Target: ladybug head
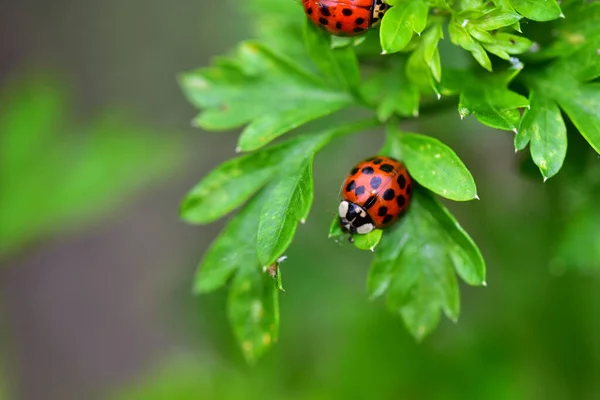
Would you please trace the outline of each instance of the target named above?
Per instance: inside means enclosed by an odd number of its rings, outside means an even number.
[[[339,220],[343,229],[351,234],[357,233],[358,234],[366,234],[372,231],[375,227],[371,218],[365,209],[358,205],[349,201],[343,200],[340,204],[338,209],[339,213]]]

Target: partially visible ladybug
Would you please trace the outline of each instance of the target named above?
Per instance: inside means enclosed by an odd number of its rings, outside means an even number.
[[[302,0],[305,12],[308,17],[313,23],[322,27],[332,34],[343,36],[353,36],[358,35],[379,23],[382,18],[389,7],[385,0]]]
[[[339,220],[343,230],[351,234],[366,234],[377,228],[385,228],[389,226],[406,212],[411,200],[413,187],[412,179],[403,163],[385,156],[377,156],[358,163],[352,170],[344,182],[341,190],[343,199],[339,206]]]

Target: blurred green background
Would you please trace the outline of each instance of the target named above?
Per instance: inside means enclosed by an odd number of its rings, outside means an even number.
[[[375,152],[383,141],[382,131],[368,132],[327,148],[315,160],[316,200],[308,223],[301,227],[282,267],[285,291],[281,297],[282,330],[278,344],[253,368],[244,363],[225,317],[225,292],[192,299],[191,282],[197,262],[224,222],[198,228],[186,226],[177,217],[178,203],[188,188],[219,162],[234,156],[235,133],[204,133],[189,126],[195,111],[185,101],[176,83],[176,73],[208,64],[212,56],[225,52],[249,33],[248,15],[239,11],[239,2],[145,1],[84,2],[25,0],[0,5],[0,119],[2,162],[0,190],[1,261],[0,286],[0,398],[33,400],[108,399],[468,399],[600,399],[600,158],[575,134],[571,134],[566,168],[545,184],[524,153],[514,156],[511,134],[488,130],[471,118],[461,121],[453,109],[406,124],[405,129],[435,135],[456,150],[475,176],[482,201],[448,205],[480,246],[488,265],[487,289],[461,286],[462,310],[458,324],[444,320],[436,332],[419,345],[405,330],[400,319],[387,311],[383,303],[367,301],[365,283],[370,255],[327,239],[328,225],[336,209],[340,179],[354,162]]]

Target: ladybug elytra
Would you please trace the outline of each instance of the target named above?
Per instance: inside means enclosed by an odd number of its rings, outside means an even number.
[[[305,12],[311,22],[322,27],[332,34],[343,36],[354,36],[360,34],[380,22],[381,19],[389,7],[385,0],[303,0],[303,4]]]
[[[386,228],[404,214],[410,203],[412,195],[413,183],[404,164],[391,158],[383,156],[377,156],[358,163],[351,171],[342,186],[342,200],[339,206],[339,220],[343,230],[351,234],[366,234],[377,228]]]

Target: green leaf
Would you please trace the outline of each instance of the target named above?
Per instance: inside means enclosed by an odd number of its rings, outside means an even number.
[[[596,151],[600,154],[600,83],[585,83],[585,81],[597,78],[600,74],[600,58],[595,47],[592,42],[571,55],[567,58],[551,64],[545,69],[533,74],[529,74],[524,77],[527,84],[533,89],[556,101],[576,127],[581,134]]]
[[[405,69],[407,78],[424,93],[428,93],[432,90],[439,96],[438,84],[441,79],[441,66],[438,48],[438,42],[443,36],[441,21],[432,19],[430,28],[422,35],[422,39],[416,49],[410,55]]]
[[[312,172],[312,156],[298,169],[288,176],[283,177],[270,194],[269,201],[265,204],[261,213],[257,236],[257,253],[261,265],[268,266],[275,262],[289,246],[297,229],[298,222],[304,222],[307,217],[311,207],[314,194]]]
[[[541,44],[538,52],[530,54],[530,57],[545,59],[560,57],[569,63],[571,54],[579,51],[583,47],[589,46],[596,49],[600,47],[600,32],[598,28],[598,22],[600,19],[600,2],[591,2],[577,1],[567,5],[563,4],[566,18],[555,21],[548,26],[548,30],[552,32],[551,38],[543,37],[540,38]]]
[[[450,36],[452,43],[460,46],[471,53],[480,65],[488,71],[492,71],[492,64],[487,54],[481,45],[475,40],[471,36],[465,28],[466,25],[464,21],[460,22],[459,20],[453,19],[448,26]]]
[[[526,111],[521,122],[518,134],[515,138],[516,148],[523,148],[526,144],[526,142],[530,140],[531,155],[534,162],[539,168],[545,179],[552,177],[559,171],[562,166],[567,150],[567,135],[566,128],[559,109],[554,101],[535,91],[532,91],[529,98],[531,109]]]
[[[483,47],[488,51],[506,60],[511,60],[510,55],[519,54],[523,53],[530,49],[533,44],[530,40],[521,36],[509,34],[504,32],[498,32],[493,35],[493,42],[489,43],[483,43]]]
[[[307,19],[305,24],[304,37],[308,53],[315,64],[325,76],[336,82],[336,87],[348,90],[359,85],[360,79],[360,74],[356,55],[352,46],[345,46],[332,49],[331,42],[332,36],[325,31],[316,26]]]
[[[504,9],[500,8],[496,8],[489,11],[484,14],[480,17],[474,20],[469,22],[469,25],[472,25],[484,30],[489,31],[498,29],[503,27],[512,25],[519,21],[522,17],[521,15],[511,10]]]
[[[213,170],[191,189],[183,201],[180,210],[181,218],[190,223],[203,224],[212,222],[222,217],[241,205],[268,182],[276,172],[276,166],[273,162],[277,151],[263,151],[228,160]]]
[[[455,270],[470,284],[479,285],[485,284],[485,266],[479,251],[473,242],[451,216],[445,208],[423,189],[416,188],[410,210],[397,226],[386,231],[382,240],[376,250],[368,281],[368,291],[372,298],[387,293],[387,301],[390,308],[400,313],[409,331],[419,340],[423,338],[434,329],[438,322],[441,310],[454,321],[459,317],[459,296]]]
[[[591,83],[582,85],[578,88],[572,87],[558,97],[557,98],[558,103],[565,112],[581,134],[596,151],[600,154],[600,83]]]
[[[330,227],[328,237],[331,238],[336,238],[342,236],[343,236],[347,233],[345,233],[340,225],[339,219],[337,215],[337,213],[330,225]]]
[[[301,68],[294,62],[258,43],[244,42],[239,47],[235,58],[222,60],[213,67],[199,70],[185,74],[181,78],[181,84],[185,93],[192,104],[205,111],[195,120],[196,125],[209,130],[219,130],[230,129],[247,124],[240,137],[237,148],[242,151],[248,151],[260,148],[285,133],[307,122],[330,114],[352,104],[353,100],[349,94],[328,87],[316,76]],[[248,93],[252,93],[252,102],[248,98]]]
[[[258,261],[256,253],[256,239],[260,213],[266,199],[268,190],[264,190],[249,202],[242,209],[227,225],[211,245],[205,254],[196,274],[193,291],[197,294],[206,293],[219,289],[226,283],[235,271],[246,267],[250,264],[258,266]]]
[[[479,249],[473,240],[445,207],[430,194],[429,197],[421,201],[422,205],[431,215],[445,232],[447,241],[453,244],[447,248],[452,250],[449,253],[456,271],[463,281],[474,286],[486,286],[486,269],[483,257]]]
[[[519,109],[529,105],[529,101],[521,95],[507,89],[508,84],[520,70],[511,69],[503,73],[477,76],[468,71],[450,70],[445,70],[445,74],[442,80],[442,93],[446,95],[460,93],[459,104],[459,113],[462,118],[472,114],[482,123],[496,129],[517,131],[521,117]]]
[[[556,0],[510,0],[514,8],[522,15],[530,20],[539,21],[548,21],[556,19],[562,16],[561,10]]]
[[[253,363],[277,340],[279,328],[279,305],[278,301],[279,291],[275,281],[258,266],[254,260],[248,260],[246,265],[238,270],[230,289],[228,299],[228,316],[233,329],[244,355],[248,362]]]
[[[381,45],[384,52],[389,54],[398,52],[405,48],[413,36],[413,32],[420,33],[425,29],[427,22],[427,16],[429,7],[427,3],[421,0],[414,0],[409,2],[400,2],[386,12],[381,23],[380,36]]]
[[[183,201],[180,210],[181,218],[190,223],[203,224],[212,222],[227,214],[242,204],[275,176],[281,176],[295,170],[306,158],[311,156],[340,132],[344,132],[353,128],[353,123],[336,129],[322,132],[318,134],[299,136],[268,148],[262,151],[238,157],[227,161],[210,172],[189,192]],[[361,127],[360,122],[357,129]]]
[[[441,82],[441,65],[438,44],[443,37],[442,23],[435,23],[423,34],[423,57],[436,81]]]
[[[373,251],[379,243],[382,237],[383,231],[379,229],[375,229],[367,234],[358,234],[353,236],[354,242],[354,246],[359,249],[364,250],[369,250]]]
[[[455,201],[467,201],[477,198],[476,186],[472,175],[453,150],[438,140],[428,136],[417,134],[389,132],[390,140],[396,140],[400,147],[401,160],[405,163],[412,178],[416,180],[421,185],[442,196]]]
[[[385,121],[394,115],[405,117],[413,117],[418,115],[419,103],[420,96],[418,88],[409,81],[404,74],[403,64],[398,62],[392,62],[393,67],[376,74],[361,86],[363,95],[369,102],[377,104],[377,114],[380,121]]]

